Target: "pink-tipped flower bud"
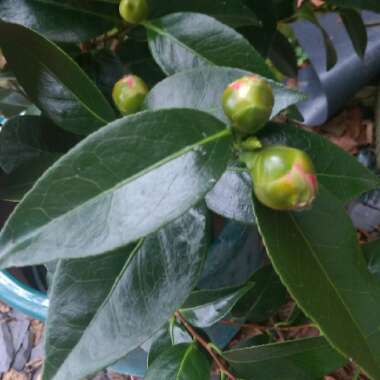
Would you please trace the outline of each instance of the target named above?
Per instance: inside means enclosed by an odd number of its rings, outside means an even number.
[[[222,101],[224,111],[232,123],[233,128],[244,134],[254,134],[266,124],[270,118],[274,104],[274,97],[272,89],[268,82],[262,78],[256,75],[242,77],[229,85],[224,92]]]
[[[251,173],[255,193],[260,202],[273,209],[280,210],[297,210],[310,207],[317,194],[318,188],[317,180],[313,164],[309,156],[304,152],[300,150],[284,146],[270,146],[258,150],[251,156],[252,158],[247,163]]]
[[[115,104],[122,114],[129,115],[140,111],[142,105],[147,94],[149,90],[147,86],[143,80],[137,76],[133,75],[127,75],[118,81],[114,86],[112,94]]]

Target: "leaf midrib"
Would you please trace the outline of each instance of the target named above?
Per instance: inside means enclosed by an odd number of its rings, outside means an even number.
[[[180,380],[180,376],[183,371],[183,368],[187,359],[187,358],[190,354],[193,349],[195,349],[195,348],[194,344],[190,344],[188,348],[186,350],[180,363],[180,365],[177,372],[176,376],[176,380]]]
[[[130,177],[120,182],[108,189],[99,193],[95,196],[77,205],[72,209],[64,213],[44,224],[40,226],[18,240],[18,242],[13,244],[13,248],[9,251],[4,250],[0,262],[7,258],[7,256],[11,255],[15,248],[37,235],[49,225],[52,223],[56,223],[61,219],[68,216],[72,213],[75,213],[78,208],[92,202],[97,199],[126,185],[133,181],[179,157],[184,155],[194,150],[201,145],[205,145],[214,141],[231,135],[231,130],[226,128],[221,131],[199,141],[180,150],[136,173]],[[46,171],[45,176],[55,169],[55,166],[59,165],[61,160],[59,160]],[[35,185],[32,190],[40,183],[41,179],[35,183]]]

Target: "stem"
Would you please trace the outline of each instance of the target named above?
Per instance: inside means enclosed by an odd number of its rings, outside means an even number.
[[[228,379],[233,380],[238,380],[225,366],[221,359],[213,350],[211,345],[204,338],[198,334],[195,330],[189,323],[182,315],[178,310],[175,315],[193,337],[210,355],[212,357],[220,372],[225,375]]]

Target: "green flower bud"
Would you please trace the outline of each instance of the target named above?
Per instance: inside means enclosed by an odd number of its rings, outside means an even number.
[[[223,108],[225,113],[231,121],[234,128],[245,134],[254,134],[268,122],[270,118],[274,104],[274,97],[272,89],[268,82],[254,74],[253,76],[245,76],[229,85],[224,92],[223,99]]]
[[[149,12],[148,3],[147,5],[147,0],[121,0],[119,7],[119,11],[122,18],[127,22],[131,24],[138,24],[147,19]]]
[[[311,159],[306,153],[300,150],[284,146],[270,146],[258,150],[255,153],[251,153],[247,165],[250,169],[254,187],[254,191],[258,199],[266,206],[278,210],[294,210],[306,208],[310,206],[315,198],[317,193],[318,187],[317,179]]]
[[[141,108],[143,102],[149,90],[147,86],[144,81],[140,78],[136,76],[132,75],[127,75],[117,82],[114,86],[112,94],[114,102],[121,113],[125,115],[129,115],[138,112]]]

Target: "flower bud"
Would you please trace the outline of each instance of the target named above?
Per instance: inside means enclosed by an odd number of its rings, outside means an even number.
[[[243,77],[229,85],[224,92],[223,99],[223,108],[225,113],[231,121],[234,128],[245,134],[254,134],[268,122],[270,118],[274,104],[274,97],[272,89],[268,82],[255,75]]]
[[[252,159],[248,165],[251,172],[254,187],[254,191],[258,199],[266,206],[278,210],[294,210],[306,208],[310,206],[315,198],[318,188],[317,179],[311,159],[306,153],[300,150],[284,146],[268,146],[257,151],[252,155]]]
[[[149,11],[147,0],[121,0],[119,7],[119,11],[122,18],[127,22],[131,24],[138,24],[143,21],[148,17]]]
[[[114,102],[121,113],[125,115],[129,115],[138,112],[141,108],[143,102],[149,90],[147,86],[144,81],[140,78],[136,76],[132,75],[127,75],[117,82],[114,86],[112,94]]]

